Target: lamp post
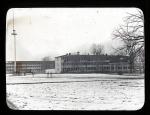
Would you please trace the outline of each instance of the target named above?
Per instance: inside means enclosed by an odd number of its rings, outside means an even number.
[[[10,34],[14,36],[14,73],[16,73],[16,35],[17,35],[16,31],[14,27],[14,10],[13,13],[13,32]]]

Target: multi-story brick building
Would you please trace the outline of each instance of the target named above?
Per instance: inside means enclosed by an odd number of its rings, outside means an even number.
[[[55,62],[53,61],[17,61],[16,64],[16,72],[22,72],[20,73],[25,72],[41,73],[44,73],[46,69],[54,69],[55,67]],[[13,73],[14,71],[14,61],[7,61],[6,64],[6,73]]]
[[[129,60],[128,56],[123,56],[105,55],[73,55],[69,54],[71,55],[65,55],[56,57],[55,60],[55,69],[56,73],[112,73],[121,72],[125,73],[129,72]]]

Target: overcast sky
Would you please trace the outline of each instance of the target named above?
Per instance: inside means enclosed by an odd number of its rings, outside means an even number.
[[[13,13],[14,10],[15,28],[18,35],[16,37],[17,41],[16,46],[17,51],[16,56],[18,61],[21,60],[41,60],[45,56],[51,56],[52,58],[58,56],[63,55],[70,52],[76,52],[80,50],[81,54],[89,51],[89,46],[94,43],[99,44],[104,44],[106,52],[110,52],[112,46],[116,46],[120,44],[119,43],[112,41],[112,34],[113,30],[123,23],[124,18],[129,14],[126,13],[136,13],[138,9],[136,8],[38,8],[26,8],[21,9],[11,9],[7,12],[6,35],[6,61],[14,60],[14,39],[12,35],[11,35],[13,27],[12,23]]]

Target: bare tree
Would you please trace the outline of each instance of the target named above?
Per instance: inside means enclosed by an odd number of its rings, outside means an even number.
[[[42,61],[52,61],[52,60],[50,56],[46,56],[42,58]]]
[[[118,47],[116,48],[112,47],[112,51],[111,51],[110,55],[119,55],[126,56],[127,54],[126,55],[126,50],[124,49],[121,48],[123,47]]]
[[[144,48],[142,48],[138,54],[136,58],[136,60],[137,66],[136,64],[137,67],[140,71],[141,72],[139,73],[144,72],[145,68],[145,55]]]
[[[91,48],[91,52],[90,50],[91,54],[95,55],[99,55],[104,54],[104,46],[100,44],[92,44]]]
[[[121,52],[125,53],[124,54],[129,56],[130,60],[130,72],[132,73],[134,70],[134,64],[136,57],[140,55],[141,50],[144,49],[144,22],[143,24],[144,20],[144,17],[142,11],[139,10],[137,14],[129,14],[128,12],[128,16],[125,19],[125,24],[120,26],[113,32],[113,38],[116,39],[120,40],[123,44],[122,46],[118,47],[116,51]]]

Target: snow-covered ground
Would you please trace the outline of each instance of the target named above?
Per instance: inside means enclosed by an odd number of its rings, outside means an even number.
[[[53,74],[51,79],[51,77],[44,74],[37,74],[33,77],[32,75],[22,76],[13,76],[7,75],[6,80],[7,88],[6,86],[7,95],[7,99],[11,101],[18,108],[22,110],[135,110],[139,109],[143,106],[144,102],[144,80],[143,76],[128,76],[118,75],[96,74]],[[127,79],[131,77],[133,79]]]

